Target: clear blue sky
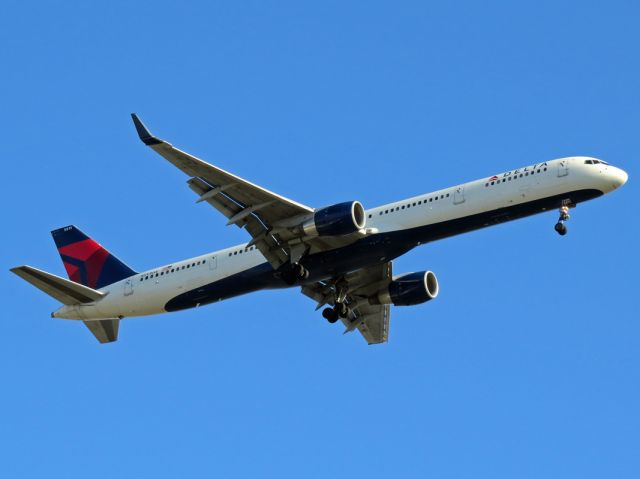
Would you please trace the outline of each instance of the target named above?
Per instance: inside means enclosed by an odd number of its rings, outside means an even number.
[[[638,320],[638,190],[640,142],[640,8],[635,1],[428,2],[30,2],[7,0],[0,16],[2,203],[3,232],[0,281],[3,293],[0,359],[0,476],[16,478],[197,477],[636,478],[640,476],[640,324]],[[372,206],[533,163],[569,155],[594,155],[625,168],[631,176],[625,188],[575,209],[565,238],[553,232],[554,212],[424,246],[396,261],[396,272],[432,269],[440,276],[441,294],[437,301],[417,307],[394,308],[389,344],[374,347],[326,322],[296,290],[259,293],[193,311],[123,322],[118,343],[101,347],[81,324],[48,318],[57,303],[7,271],[22,263],[65,274],[48,231],[74,223],[139,270],[236,244],[248,238],[205,204],[196,205],[181,173],[139,143],[128,115],[136,110],[155,133],[179,147],[297,201],[317,207],[354,198]]]

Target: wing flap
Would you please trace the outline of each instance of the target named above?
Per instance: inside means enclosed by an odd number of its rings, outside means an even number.
[[[366,313],[361,309],[360,313],[362,316],[355,319],[359,320],[358,329],[369,345],[384,343],[388,341],[390,313],[390,305],[376,305],[369,307]],[[349,318],[342,321],[348,327]]]
[[[347,304],[352,310],[352,316],[341,320],[346,327],[345,334],[357,329],[370,345],[383,343],[388,341],[390,318],[390,305],[370,304],[368,298],[374,295],[386,284],[392,279],[392,262],[382,264],[360,269],[339,278],[326,282],[320,282],[303,286],[301,292],[317,302],[316,310],[325,305],[335,305],[335,291],[339,288],[347,288]]]

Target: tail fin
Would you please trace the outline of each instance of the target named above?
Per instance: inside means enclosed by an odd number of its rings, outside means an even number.
[[[138,274],[95,241],[87,236],[75,226],[70,225],[51,232],[57,248],[69,277],[72,281],[94,289],[98,289],[131,276]]]

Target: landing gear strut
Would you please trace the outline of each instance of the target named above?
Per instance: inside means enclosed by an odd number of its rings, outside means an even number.
[[[309,276],[309,272],[304,266],[299,263],[292,263],[288,269],[282,272],[282,279],[289,285],[293,285],[302,281],[306,280]]]
[[[562,236],[566,235],[568,230],[565,224],[565,222],[569,220],[570,217],[569,212],[569,207],[565,205],[560,207],[560,215],[557,223],[554,228],[556,232]]]
[[[349,314],[349,309],[346,304],[342,303],[336,303],[334,307],[334,311],[335,310],[337,315],[341,318],[347,318]]]

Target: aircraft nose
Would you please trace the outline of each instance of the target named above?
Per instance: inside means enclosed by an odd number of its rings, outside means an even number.
[[[628,174],[623,170],[619,168],[614,167],[610,169],[609,174],[611,179],[612,185],[614,189],[618,188],[622,186],[627,182],[628,178]]]

